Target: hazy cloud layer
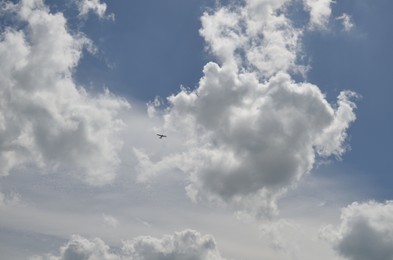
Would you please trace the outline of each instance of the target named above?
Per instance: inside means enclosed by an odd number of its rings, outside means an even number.
[[[373,201],[365,203],[353,203],[342,210],[341,217],[341,225],[336,229],[331,226],[327,226],[322,229],[321,234],[324,238],[331,242],[337,252],[346,258],[352,260],[382,260],[393,259],[393,201],[388,201],[384,203],[380,203]]]
[[[105,214],[103,214],[103,218],[105,225],[107,225],[109,227],[113,228],[117,228],[119,224],[119,221],[113,216]]]
[[[8,206],[12,205],[16,205],[20,203],[20,197],[18,194],[14,193],[9,193],[7,194],[0,192],[0,209],[3,209]]]
[[[345,90],[339,94],[337,104],[329,104],[324,95],[317,86],[310,83],[295,81],[291,75],[305,72],[305,67],[297,62],[301,53],[301,37],[305,28],[294,28],[291,21],[285,16],[285,5],[291,1],[250,1],[241,6],[221,7],[210,13],[205,13],[202,17],[202,27],[200,31],[206,42],[208,50],[217,58],[219,62],[210,62],[204,66],[204,74],[195,90],[182,89],[178,94],[168,97],[169,108],[163,112],[165,123],[164,130],[172,136],[185,136],[184,151],[154,161],[149,154],[136,150],[137,155],[141,162],[141,180],[145,180],[160,171],[167,171],[170,166],[190,173],[190,184],[187,188],[189,196],[195,200],[202,198],[223,201],[237,208],[253,212],[257,215],[274,213],[276,199],[289,188],[296,184],[303,175],[310,172],[317,157],[341,156],[346,150],[346,131],[355,118],[354,110],[355,105],[350,99],[357,94]],[[156,111],[153,101],[148,110]],[[313,11],[318,2],[310,2]]]
[[[112,250],[103,240],[96,238],[90,240],[75,234],[67,244],[60,248],[59,255],[49,254],[45,256],[36,256],[31,259],[42,260],[73,260],[80,259],[103,260],[224,260],[216,248],[216,244],[212,236],[208,235],[204,235],[192,230],[187,230],[180,232],[176,232],[172,235],[167,235],[160,239],[148,236],[142,236],[128,241],[124,241],[121,250]]]
[[[81,34],[70,32],[67,28],[66,20],[61,13],[52,14],[41,0],[24,0],[15,5],[9,4],[1,12],[21,22],[21,27],[7,27],[2,31],[0,41],[0,175],[7,175],[18,166],[35,165],[45,172],[52,169],[65,170],[92,184],[98,185],[110,182],[114,177],[116,168],[119,163],[118,152],[122,144],[115,134],[124,125],[118,118],[119,111],[129,106],[127,102],[113,95],[108,91],[97,94],[90,93],[73,81],[73,73],[82,55],[83,49],[92,47],[91,41]]]

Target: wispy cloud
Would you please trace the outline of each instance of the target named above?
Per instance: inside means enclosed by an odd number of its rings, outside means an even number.
[[[351,16],[345,13],[340,16],[336,18],[336,20],[341,21],[344,31],[351,31],[354,26],[354,24]]]
[[[117,228],[119,224],[119,221],[113,216],[105,214],[103,214],[103,218],[105,225],[107,225],[109,227],[113,228]]]
[[[309,12],[310,16],[309,24],[309,28],[313,30],[324,29],[326,29],[332,12],[331,8],[331,4],[335,2],[332,0],[303,0],[305,7]]]
[[[85,17],[91,12],[95,13],[97,16],[101,18],[105,18],[114,19],[114,14],[106,15],[107,8],[107,4],[102,2],[99,0],[76,0],[75,2],[78,8],[80,16]]]

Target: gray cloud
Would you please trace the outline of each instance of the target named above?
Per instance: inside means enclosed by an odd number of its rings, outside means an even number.
[[[15,193],[6,193],[0,192],[0,209],[10,206],[19,204],[20,202],[20,195]]]
[[[186,230],[181,232],[177,232],[172,235],[167,235],[160,239],[154,238],[149,236],[141,237],[128,241],[124,242],[123,250],[130,255],[131,259],[150,260],[225,260],[220,255],[217,249],[215,241],[213,237],[209,235],[202,235],[198,232],[191,230]]]
[[[368,259],[382,260],[393,259],[393,201],[388,201],[384,203],[380,203],[373,201],[365,203],[359,203],[355,202],[343,209],[341,215],[341,224],[337,229],[330,226],[324,227],[321,231],[322,237],[328,240],[339,254],[350,260],[370,260]]]
[[[127,241],[123,241],[123,247],[116,253],[101,239],[95,238],[90,240],[77,235],[73,235],[67,244],[60,248],[60,255],[49,254],[45,256],[34,256],[33,259],[40,260],[46,259],[51,260],[80,260],[84,259],[99,260],[224,260],[216,248],[216,244],[212,236],[208,235],[202,235],[198,232],[191,230],[187,230],[180,232],[176,232],[172,235],[167,235],[160,239],[148,236],[143,236]]]
[[[73,72],[81,57],[84,48],[92,49],[92,42],[81,34],[68,31],[66,21],[62,13],[52,14],[41,0],[24,1],[14,5],[8,4],[3,11],[14,19],[18,19],[26,25],[21,28],[8,27],[2,32],[0,43],[0,175],[8,175],[13,169],[27,164],[37,166],[43,171],[57,170],[71,172],[87,182],[100,185],[111,181],[114,177],[116,168],[120,161],[117,155],[122,143],[116,136],[116,132],[124,125],[117,115],[120,111],[129,106],[127,102],[113,95],[108,91],[98,94],[90,93],[73,81]]]

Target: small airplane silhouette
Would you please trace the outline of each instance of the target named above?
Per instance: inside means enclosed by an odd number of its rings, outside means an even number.
[[[159,135],[159,139],[163,139],[161,138],[166,137],[168,136],[161,134],[157,134],[158,137]]]

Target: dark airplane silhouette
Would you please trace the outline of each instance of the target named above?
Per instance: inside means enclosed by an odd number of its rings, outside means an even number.
[[[159,139],[163,139],[161,138],[166,137],[168,136],[161,134],[157,134],[158,137],[159,135]]]

